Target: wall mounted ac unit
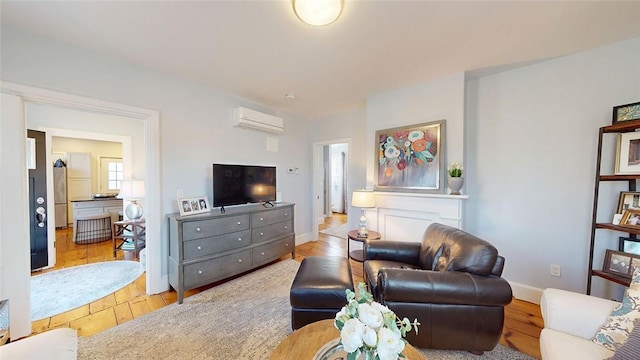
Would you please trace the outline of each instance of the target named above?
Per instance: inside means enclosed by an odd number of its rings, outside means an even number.
[[[282,118],[277,117],[242,107],[233,108],[233,114],[232,125],[237,127],[248,128],[270,132],[277,133],[284,133],[284,122]]]

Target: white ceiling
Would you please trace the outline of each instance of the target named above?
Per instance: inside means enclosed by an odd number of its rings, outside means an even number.
[[[640,1],[565,2],[489,1],[346,1],[342,17],[327,27],[314,27],[303,24],[294,15],[290,1],[28,1],[11,1],[1,0],[1,27],[10,26],[113,56],[172,75],[193,80],[290,113],[312,118],[363,106],[367,97],[465,71],[506,66],[510,64],[535,61],[573,53],[640,36]],[[296,100],[285,99],[286,92],[296,93]]]

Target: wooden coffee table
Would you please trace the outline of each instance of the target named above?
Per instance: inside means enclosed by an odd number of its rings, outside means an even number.
[[[283,340],[272,353],[270,357],[271,360],[297,359],[306,360],[311,360],[319,349],[328,342],[339,337],[341,333],[334,327],[334,320],[322,320],[305,326],[295,331]],[[424,360],[424,357],[415,348],[407,343],[403,352],[407,360]]]

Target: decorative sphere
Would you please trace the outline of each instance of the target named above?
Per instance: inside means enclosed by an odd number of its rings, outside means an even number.
[[[141,205],[136,202],[131,202],[125,209],[125,213],[128,219],[135,220],[141,218],[143,214],[143,209]]]

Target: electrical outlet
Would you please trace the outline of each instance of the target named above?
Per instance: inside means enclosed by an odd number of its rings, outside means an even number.
[[[177,198],[182,198],[184,197],[184,193],[183,189],[177,189]]]
[[[561,277],[561,266],[556,264],[552,264],[550,268],[550,275],[553,276],[557,277]]]

